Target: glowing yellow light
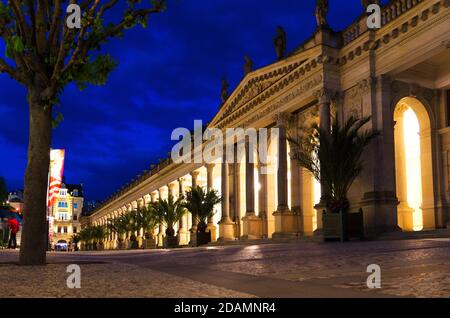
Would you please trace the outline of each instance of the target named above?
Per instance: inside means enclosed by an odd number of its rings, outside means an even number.
[[[414,231],[419,231],[423,229],[423,219],[421,206],[422,204],[422,189],[421,166],[420,131],[419,121],[414,111],[410,108],[404,112],[404,136],[406,165],[407,187],[407,197],[408,205],[414,210],[413,215],[413,227]]]
[[[314,206],[319,203],[320,203],[321,195],[321,186],[319,181],[318,181],[313,177],[312,176],[313,190],[313,206]],[[313,231],[317,229],[317,212],[314,208],[313,211],[314,211],[313,216],[312,223],[313,227]]]

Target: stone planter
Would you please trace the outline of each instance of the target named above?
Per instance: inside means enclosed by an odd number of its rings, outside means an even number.
[[[330,240],[339,240],[343,237],[342,232],[343,228],[341,214],[339,213],[323,213],[322,217],[323,227],[323,236],[325,241]]]
[[[155,238],[150,238],[152,239],[144,239],[143,242],[143,249],[155,249],[156,247],[156,242]]]
[[[363,211],[360,209],[358,212],[354,213],[349,213],[348,212],[345,224],[346,222],[346,232],[348,238],[353,238],[364,239],[364,226],[363,215]]]
[[[166,236],[164,239],[164,247],[167,248],[174,248],[179,247],[178,242],[178,238],[175,236]]]
[[[139,247],[139,243],[136,239],[135,241],[129,241],[128,244],[128,249],[138,249]]]
[[[353,238],[363,239],[364,235],[363,213],[360,209],[360,211],[356,213],[346,213],[342,215],[341,213],[325,213],[322,215],[323,227],[323,232],[324,240],[339,240],[346,241]]]
[[[211,242],[211,233],[209,232],[197,232],[196,237],[196,244],[197,246],[206,245]]]

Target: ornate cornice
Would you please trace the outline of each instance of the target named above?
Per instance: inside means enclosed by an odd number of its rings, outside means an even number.
[[[337,63],[337,59],[327,55],[321,55],[306,61],[308,62],[298,63],[297,68],[292,68],[290,72],[287,73],[258,94],[244,103],[239,105],[239,107],[235,107],[231,112],[227,109],[215,123],[215,127],[222,129],[228,126],[232,126],[241,117],[257,106],[265,102],[269,98],[275,95],[289,85],[295,82],[300,82],[312,72],[321,64],[333,64]],[[240,92],[238,96],[244,94]]]
[[[382,33],[383,28],[377,31],[377,34],[380,34],[376,39],[367,41],[352,48],[350,50],[346,47],[342,48],[347,52],[339,57],[339,65],[343,66],[354,60],[365,52],[378,50],[384,46],[388,45],[394,40],[398,39],[417,27],[418,25],[426,22],[433,15],[438,15],[441,11],[450,7],[450,0],[439,0],[419,12],[414,16],[399,26]],[[405,12],[410,10],[417,5],[426,2],[423,0],[396,0],[383,9],[382,16],[382,28],[390,22],[396,19]],[[350,40],[344,41],[346,44],[350,44],[354,40],[359,37],[362,33],[357,27],[359,27],[359,23],[353,30],[348,30],[344,31],[343,36],[348,35]],[[426,4],[432,1],[427,0]],[[352,35],[356,32],[357,36]]]
[[[314,77],[308,81],[294,88],[288,93],[281,97],[277,100],[271,103],[269,107],[264,108],[253,116],[245,121],[243,125],[245,127],[249,127],[255,122],[271,114],[296,98],[302,95],[307,92],[312,90],[323,83],[323,79],[322,75],[317,75],[319,76]]]

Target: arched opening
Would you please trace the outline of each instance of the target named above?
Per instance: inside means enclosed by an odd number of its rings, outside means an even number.
[[[418,100],[410,96],[399,101],[394,110],[394,117],[395,125],[394,129],[395,147],[396,185],[397,196],[399,203],[397,210],[398,214],[398,225],[405,231],[420,231],[426,229],[430,229],[435,228],[433,179],[432,174],[432,156],[431,129],[430,118],[424,105]]]

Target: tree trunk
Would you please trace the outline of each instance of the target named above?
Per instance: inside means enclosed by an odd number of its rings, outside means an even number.
[[[30,89],[28,93],[29,113],[30,111],[29,134],[28,161],[25,176],[24,211],[21,246],[20,253],[20,265],[45,265],[46,261],[47,239],[48,235],[47,228],[47,193],[50,158],[51,130],[52,128],[51,105],[46,108],[40,97],[40,91],[35,91]]]

